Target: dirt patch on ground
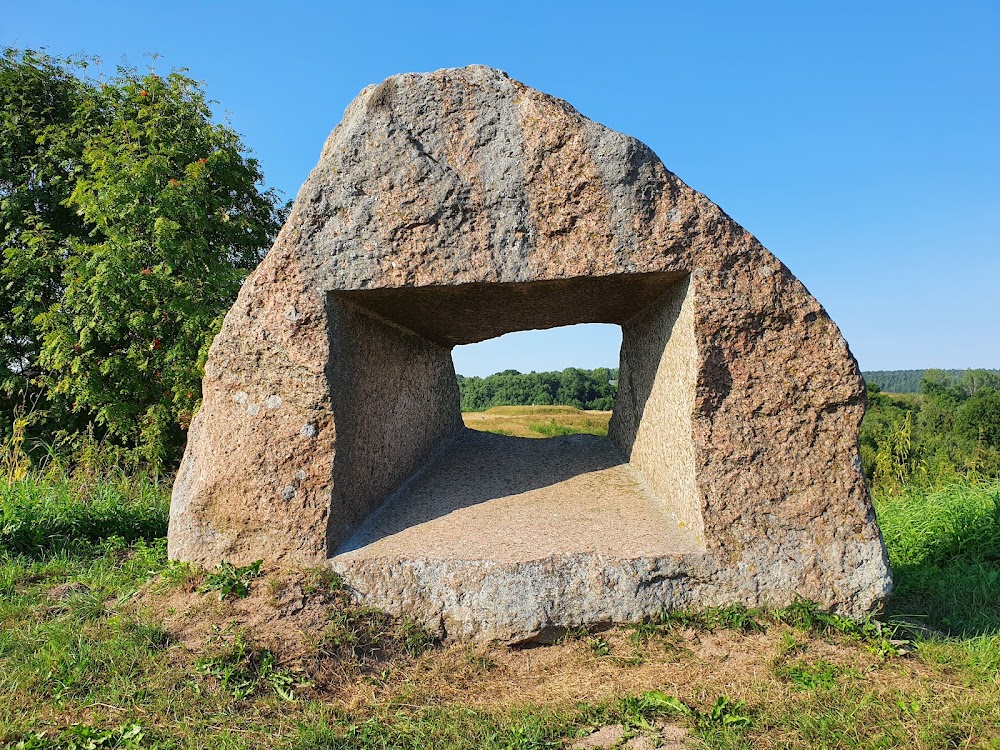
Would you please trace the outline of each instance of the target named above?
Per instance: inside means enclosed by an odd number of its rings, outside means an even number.
[[[178,659],[191,661],[239,635],[257,647],[268,649],[284,666],[306,676],[311,686],[305,691],[346,709],[375,705],[461,705],[490,710],[524,706],[572,707],[582,702],[602,703],[658,689],[705,711],[721,696],[754,704],[775,701],[793,703],[807,695],[782,673],[788,664],[807,672],[811,665],[822,665],[824,677],[836,685],[864,681],[866,690],[878,694],[923,694],[931,682],[941,685],[941,676],[916,660],[897,657],[885,659],[863,643],[844,636],[817,636],[780,624],[770,624],[762,632],[714,631],[679,626],[658,629],[652,634],[624,626],[597,633],[580,633],[551,645],[518,647],[457,644],[437,645],[411,624],[394,620],[378,612],[351,607],[348,594],[318,572],[265,571],[252,585],[246,598],[221,600],[215,592],[198,592],[204,577],[194,576],[170,589],[160,580],[147,585],[135,599],[146,615],[161,623],[179,647]]]
[[[340,594],[321,584],[320,574],[275,570],[264,573],[251,584],[249,595],[244,598],[221,598],[215,591],[199,591],[204,582],[204,576],[194,574],[177,587],[170,587],[162,580],[154,580],[140,591],[136,601],[155,620],[160,622],[173,639],[187,650],[200,653],[212,642],[227,634],[242,633],[252,642],[271,651],[284,662],[296,662],[302,658],[327,625],[330,611],[346,604],[346,594]]]
[[[364,679],[369,675],[398,674],[410,668],[416,657],[435,648],[434,638],[410,621],[395,619],[377,610],[352,605],[350,593],[329,569],[297,571],[282,569],[265,569],[250,583],[247,597],[221,597],[215,591],[205,591],[206,574],[194,572],[179,584],[171,584],[162,578],[151,581],[136,595],[135,605],[144,616],[161,624],[175,645],[174,660],[187,666],[207,657],[219,657],[239,648],[246,662],[259,661],[265,653],[274,657],[278,666],[296,677],[299,695],[311,694],[340,705],[357,706],[374,696],[372,686],[381,682]]]
[[[584,637],[542,647],[516,649],[496,647],[480,652],[490,663],[475,660],[474,651],[455,646],[423,659],[413,667],[410,683],[445,701],[484,707],[498,705],[566,705],[582,701],[598,701],[638,694],[653,688],[677,695],[703,695],[713,700],[720,694],[743,700],[762,683],[772,682],[773,663],[782,644],[783,626],[767,632],[751,634],[723,631],[712,633],[683,629],[636,644],[627,628],[616,628],[594,637]],[[864,658],[857,648],[843,645],[818,643],[816,656],[856,663],[861,658],[867,667],[877,662],[874,657]],[[595,653],[595,639],[603,641],[599,650],[607,654]]]

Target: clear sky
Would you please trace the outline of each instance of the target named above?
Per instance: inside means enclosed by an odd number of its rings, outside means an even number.
[[[500,68],[527,84],[567,100],[586,116],[645,141],[680,178],[706,194],[763,242],[804,282],[837,321],[864,369],[1000,367],[1000,2],[994,0],[875,2],[541,2],[252,2],[73,2],[0,0],[0,45],[97,54],[109,74],[120,61],[145,67],[145,53],[160,53],[156,68],[186,67],[207,89],[261,162],[269,183],[292,198],[316,161],[323,142],[359,89],[395,73],[480,63]],[[455,354],[459,372],[480,375],[509,367],[523,370],[616,364],[616,333],[607,329],[573,329],[570,333],[521,334],[520,343]]]

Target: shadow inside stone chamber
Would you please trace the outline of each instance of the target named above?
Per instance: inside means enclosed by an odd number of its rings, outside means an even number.
[[[665,273],[505,284],[357,291],[330,295],[332,396],[338,431],[334,498],[329,539],[337,555],[424,557],[439,559],[530,560],[587,551],[628,558],[703,551],[702,522],[695,492],[690,424],[696,360],[688,276]],[[602,322],[622,325],[621,386],[607,438],[581,434],[541,440],[469,431],[462,427],[451,347],[524,328],[546,328],[579,322]]]

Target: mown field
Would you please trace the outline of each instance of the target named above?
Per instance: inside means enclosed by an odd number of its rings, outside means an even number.
[[[587,411],[568,406],[497,406],[482,412],[463,412],[463,420],[466,426],[472,429],[519,437],[543,438],[561,435],[582,434],[606,435],[612,411]]]
[[[33,472],[0,480],[0,746],[19,748],[562,748],[595,735],[629,747],[792,748],[1000,748],[1000,482],[965,483],[874,498],[897,584],[896,595],[880,619],[859,624],[822,614],[805,601],[780,611],[719,610],[671,613],[654,622],[596,632],[570,633],[558,644],[525,648],[439,644],[411,623],[352,607],[340,581],[320,571],[222,570],[208,572],[168,563],[164,551],[169,488],[165,481],[108,470],[96,473]],[[558,412],[528,415],[497,410],[497,424],[564,428],[589,430],[598,416]]]

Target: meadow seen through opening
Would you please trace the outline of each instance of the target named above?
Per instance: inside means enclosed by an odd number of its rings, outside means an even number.
[[[551,329],[514,332],[479,343],[455,347],[453,353],[465,426],[473,429],[517,437],[542,438],[574,434],[606,435],[617,391],[621,328],[612,324],[579,324]]]

